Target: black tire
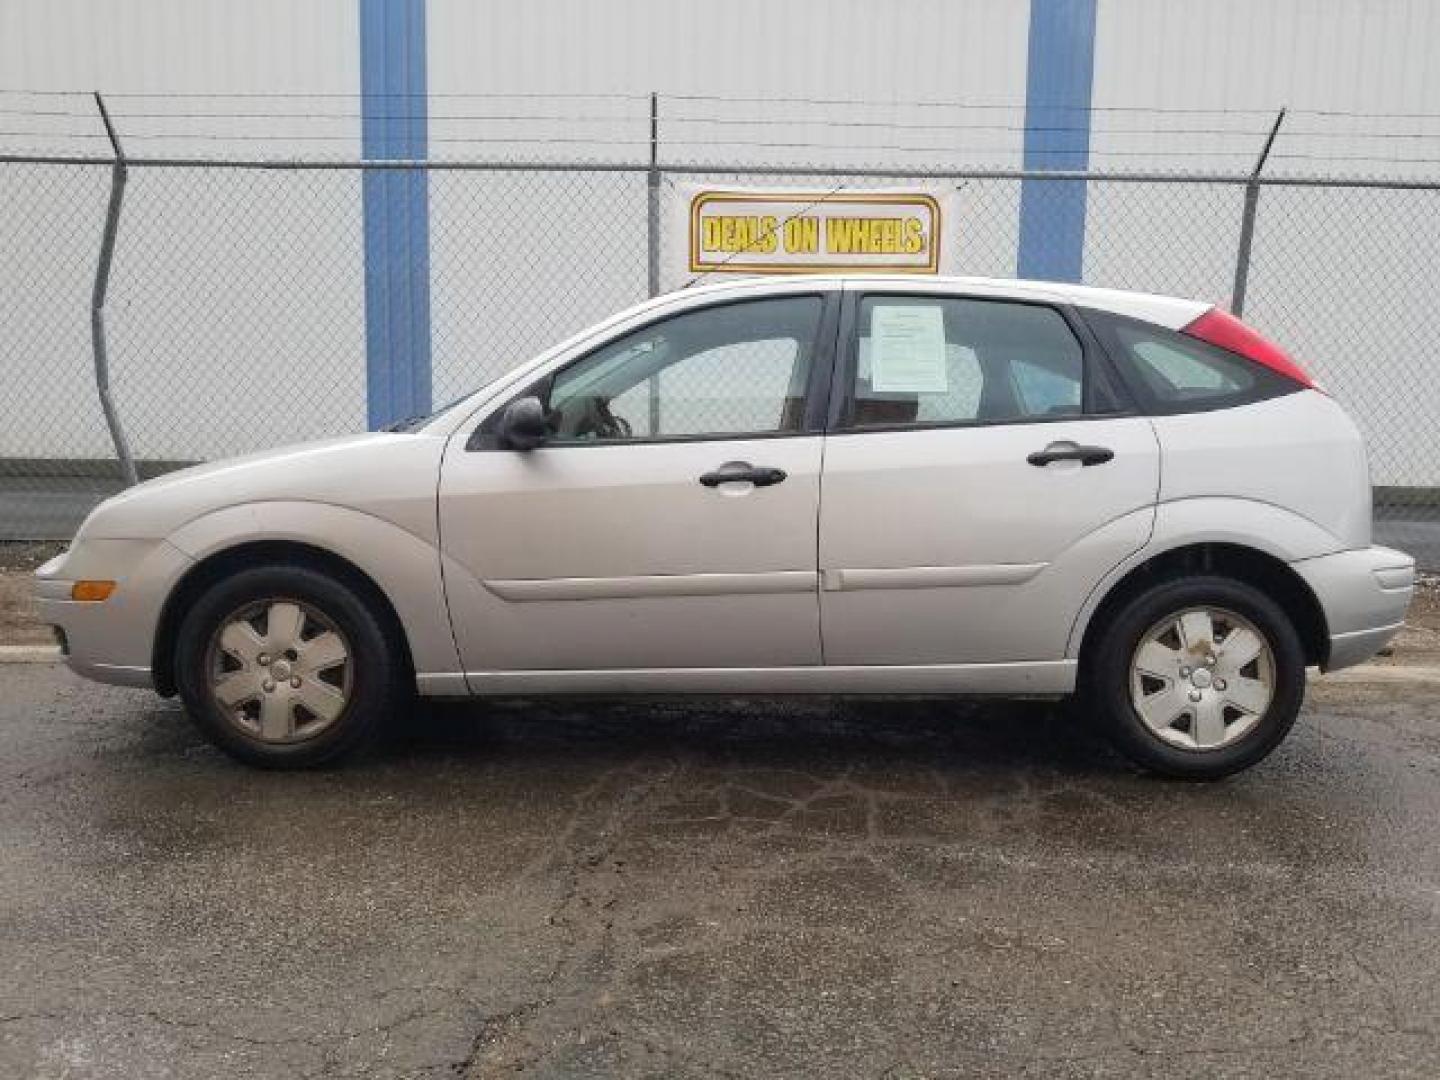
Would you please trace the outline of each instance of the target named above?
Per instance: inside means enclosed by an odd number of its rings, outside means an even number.
[[[1221,576],[1198,576],[1161,581],[1128,598],[1107,616],[1092,645],[1087,647],[1081,674],[1083,706],[1121,753],[1149,771],[1173,778],[1202,781],[1219,779],[1250,767],[1265,758],[1287,735],[1302,705],[1305,683],[1304,651],[1297,632],[1281,608],[1261,591],[1243,582]],[[1145,635],[1168,617],[1198,606],[1222,609],[1247,619],[1266,641],[1273,659],[1273,691],[1268,705],[1250,731],[1218,747],[1203,750],[1174,745],[1151,730],[1138,713],[1131,697],[1131,663]]]
[[[190,607],[179,628],[175,665],[177,688],[192,720],[209,741],[241,762],[265,768],[300,769],[335,761],[372,745],[390,715],[403,704],[407,696],[401,651],[368,601],[348,585],[319,570],[297,565],[273,565],[240,571],[212,585]],[[349,697],[340,713],[313,737],[291,742],[270,742],[242,729],[213,696],[209,683],[212,638],[248,605],[270,601],[296,601],[323,615],[339,631],[349,646]]]

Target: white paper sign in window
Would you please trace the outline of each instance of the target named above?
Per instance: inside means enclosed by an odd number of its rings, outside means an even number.
[[[871,350],[872,389],[877,392],[927,393],[945,393],[948,389],[943,310],[939,305],[877,305],[871,309]]]

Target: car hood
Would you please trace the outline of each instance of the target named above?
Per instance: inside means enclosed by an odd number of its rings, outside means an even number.
[[[190,521],[228,507],[266,501],[312,501],[344,506],[381,516],[417,533],[433,531],[436,481],[445,439],[435,435],[371,432],[288,446],[182,469],[131,487],[99,505],[85,521],[77,537],[115,539],[163,538]]]

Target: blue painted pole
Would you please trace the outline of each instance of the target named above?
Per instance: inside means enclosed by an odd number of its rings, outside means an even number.
[[[1024,167],[1028,170],[1082,170],[1088,167],[1097,0],[1031,0],[1029,34],[1024,149]],[[1022,181],[1017,271],[1019,277],[1078,282],[1082,279],[1086,208],[1085,181],[1028,179]]]
[[[432,408],[431,374],[428,173],[417,170],[366,170],[362,180],[364,237],[367,398],[367,423],[373,429]],[[362,134],[362,153],[366,159],[424,159],[428,153],[425,0],[359,0]]]

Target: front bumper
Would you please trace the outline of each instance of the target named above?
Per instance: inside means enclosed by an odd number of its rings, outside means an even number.
[[[34,589],[39,620],[58,629],[65,643],[65,662],[79,675],[101,682],[147,688],[153,686],[151,670],[153,645],[165,600],[193,560],[165,541],[85,539],[35,572]],[[117,586],[110,598],[102,602],[85,602],[69,599],[75,580],[116,580]]]
[[[1313,591],[1324,613],[1329,633],[1329,650],[1321,666],[1327,672],[1361,663],[1376,654],[1402,626],[1414,591],[1415,567],[1413,557],[1394,549],[1374,546],[1307,559],[1291,564]]]

